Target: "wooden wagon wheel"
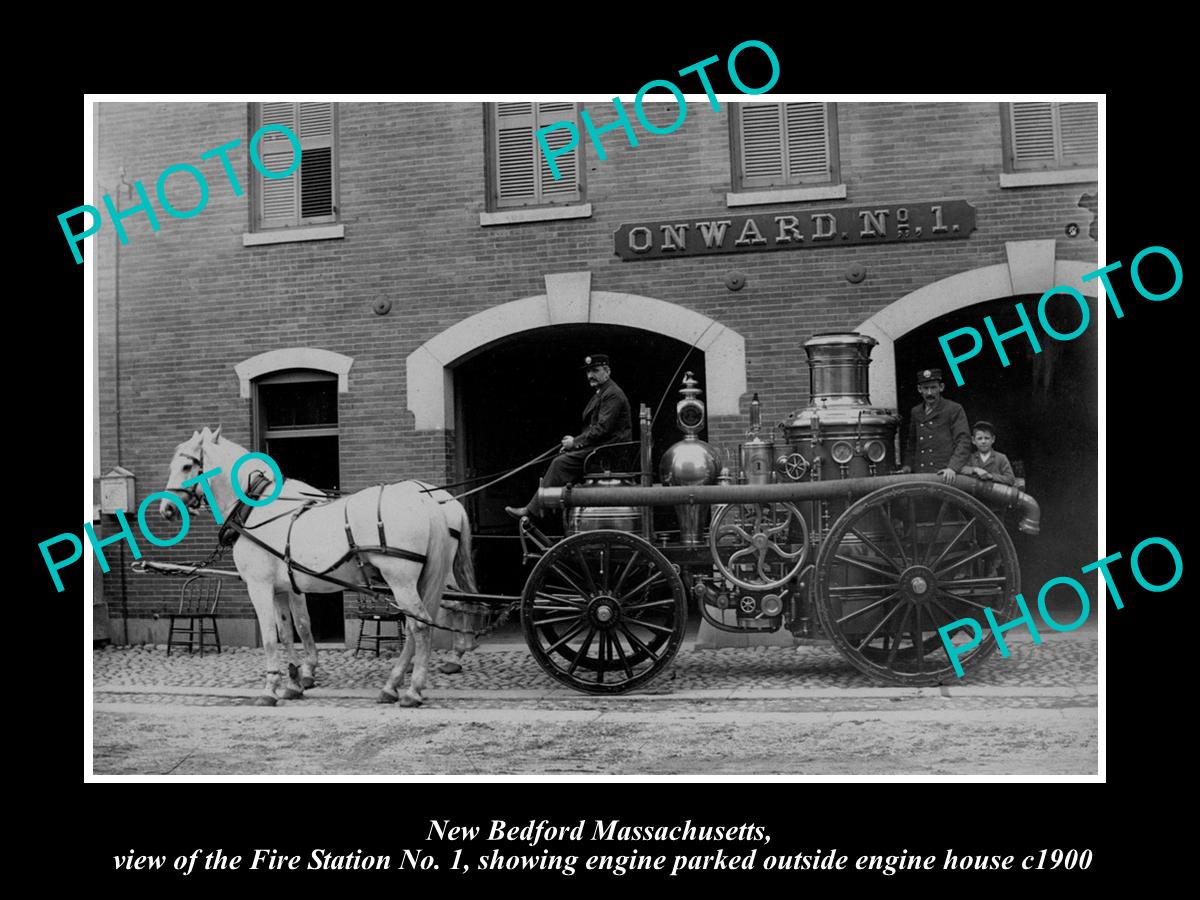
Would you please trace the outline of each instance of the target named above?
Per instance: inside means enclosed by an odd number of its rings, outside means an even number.
[[[946,485],[924,482],[879,489],[854,503],[838,518],[822,543],[815,564],[814,597],[818,618],[826,634],[856,667],[877,680],[893,684],[926,685],[957,682],[956,674],[938,628],[960,619],[972,618],[979,622],[985,637],[978,646],[957,658],[964,671],[982,660],[996,647],[983,610],[990,608],[999,624],[1012,619],[1020,580],[1018,561],[1011,540],[996,514],[970,495]],[[949,634],[954,646],[965,645],[974,633],[965,625]]]
[[[608,529],[572,534],[546,551],[532,571],[523,592],[521,615],[526,642],[538,663],[550,676],[576,690],[591,693],[622,693],[648,683],[668,665],[682,643],[687,617],[686,596],[682,582],[671,562],[649,543],[633,534]]]

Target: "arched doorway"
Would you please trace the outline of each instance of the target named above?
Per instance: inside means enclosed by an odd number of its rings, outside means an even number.
[[[527,330],[493,342],[452,367],[457,467],[465,478],[510,470],[550,448],[566,433],[576,434],[582,429],[581,414],[591,393],[580,367],[585,356],[601,351],[612,358],[612,376],[629,398],[635,441],[638,437],[638,410],[644,404],[653,412],[662,405],[653,427],[654,468],[664,450],[681,437],[674,423],[674,404],[682,371],[692,371],[707,389],[705,353],[679,340],[647,330],[611,324],[566,324]],[[536,487],[546,463],[538,463],[497,486],[468,497],[468,509],[478,541],[477,562],[481,590],[504,593],[519,593],[527,572],[522,566],[513,520],[504,512],[504,505],[524,503]],[[542,520],[547,533],[562,533],[558,518],[548,515]],[[674,374],[687,355],[679,377]],[[632,447],[629,459],[637,460]]]
[[[1035,310],[1040,294],[1031,294],[987,301],[951,311],[913,329],[895,342],[895,374],[900,412],[905,419],[920,399],[914,384],[917,370],[938,365],[946,375],[946,397],[964,405],[970,424],[983,418],[997,427],[996,448],[1006,454],[1027,480],[1026,491],[1036,498],[1042,508],[1042,533],[1033,538],[1011,530],[1022,567],[1022,590],[1033,605],[1041,585],[1053,578],[1074,572],[1095,558],[1097,525],[1098,397],[1097,389],[1098,339],[1094,326],[1073,341],[1057,342],[1038,330],[1041,352],[1036,354],[1023,334],[1004,343],[1011,365],[1002,367],[986,337],[981,355],[963,366],[964,386],[954,385],[937,337],[964,326],[983,330],[982,319],[990,315],[999,334],[1020,326],[1014,303],[1022,302],[1027,311]],[[1072,332],[1079,324],[1079,310],[1071,303],[1059,303],[1046,306],[1048,322],[1060,333]],[[1079,611],[1073,594],[1064,598],[1064,621],[1072,621]],[[1050,595],[1050,608],[1069,591]]]

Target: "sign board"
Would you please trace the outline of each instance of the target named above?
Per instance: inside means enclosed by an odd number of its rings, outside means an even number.
[[[963,200],[945,200],[913,203],[860,205],[817,210],[770,211],[747,215],[623,224],[615,232],[615,253],[623,260],[656,259],[845,246],[858,246],[891,243],[926,243],[967,238],[975,228],[975,208]]]

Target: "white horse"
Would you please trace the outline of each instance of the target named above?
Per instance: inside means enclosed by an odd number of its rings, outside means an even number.
[[[255,703],[274,706],[277,698],[296,699],[313,683],[318,658],[304,594],[339,591],[343,586],[289,567],[283,556],[299,566],[358,586],[378,572],[390,587],[397,606],[406,614],[408,640],[380,698],[406,706],[418,706],[426,685],[431,646],[428,622],[434,620],[451,570],[468,591],[475,585],[470,560],[470,529],[464,512],[452,527],[446,520],[458,514],[411,482],[378,486],[304,509],[319,493],[303,482],[286,478],[279,492],[270,469],[262,461],[244,462],[237,474],[238,489],[246,495],[256,470],[268,477],[264,497],[277,496],[270,504],[251,508],[233,551],[234,563],[246,584],[260,624],[267,661],[266,691]],[[248,453],[243,447],[206,428],[178,446],[171,461],[167,490],[179,494],[188,508],[198,508],[204,496],[226,521],[240,502],[230,478],[234,463]],[[286,684],[279,663],[281,642],[291,660],[293,619],[307,653],[298,672],[290,665]],[[414,654],[415,664],[409,688],[402,699],[396,691]],[[178,513],[174,504],[165,498],[159,505],[160,515],[170,520]],[[374,549],[385,545],[380,536],[385,534],[388,553]],[[461,532],[457,542],[451,534],[450,526]],[[220,471],[201,480],[198,475]]]

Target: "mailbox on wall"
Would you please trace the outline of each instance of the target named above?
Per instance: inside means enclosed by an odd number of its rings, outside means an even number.
[[[117,510],[127,511],[133,508],[136,502],[135,479],[134,473],[119,466],[99,478],[100,488],[100,513],[110,515],[115,514]]]

